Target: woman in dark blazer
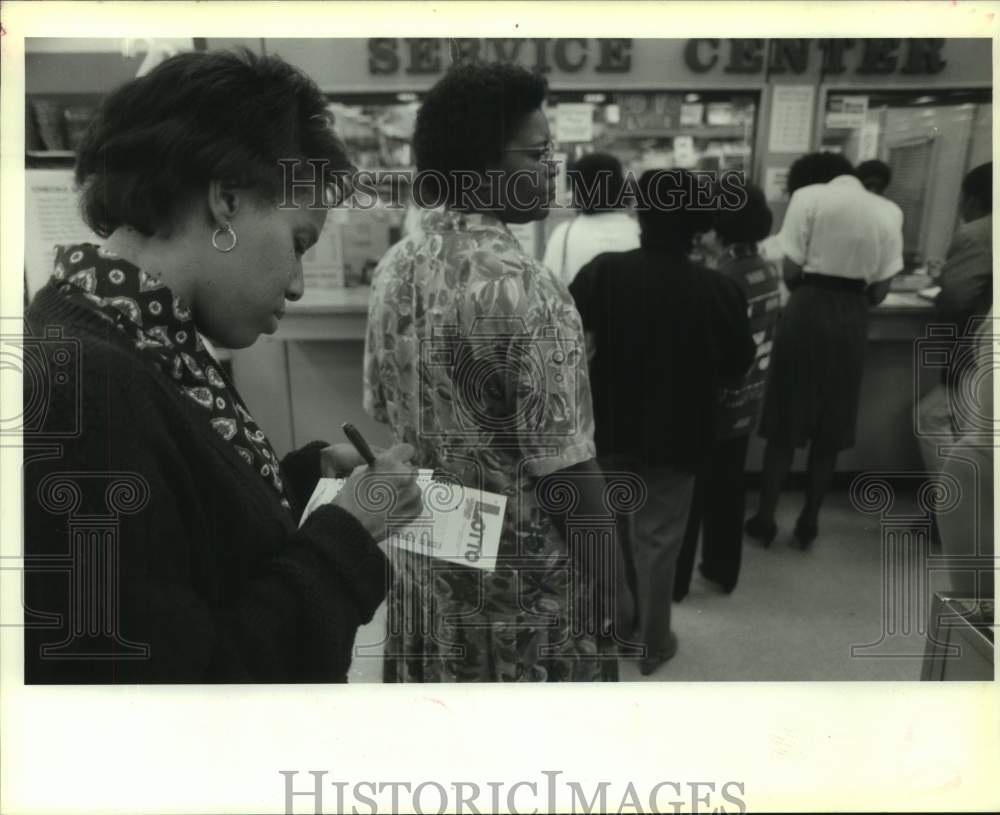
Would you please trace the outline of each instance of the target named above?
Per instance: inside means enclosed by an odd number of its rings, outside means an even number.
[[[51,280],[35,297],[26,315],[36,360],[48,380],[25,376],[25,404],[44,402],[44,421],[25,429],[24,487],[26,591],[25,679],[29,683],[345,682],[356,632],[383,600],[391,574],[376,541],[383,538],[387,506],[374,504],[371,478],[390,481],[398,517],[412,517],[421,506],[406,445],[381,455],[372,467],[355,471],[338,497],[300,523],[303,507],[321,473],[348,475],[362,460],[348,449],[315,443],[281,461],[201,337],[225,348],[243,348],[276,329],[286,302],[303,294],[302,255],[320,236],[338,173],[351,170],[343,148],[331,130],[324,97],[314,82],[278,58],[218,52],[181,54],[112,93],[100,109],[77,156],[76,173],[84,216],[105,243],[62,247]],[[328,173],[306,188],[291,189],[279,159],[295,158],[325,161]]]

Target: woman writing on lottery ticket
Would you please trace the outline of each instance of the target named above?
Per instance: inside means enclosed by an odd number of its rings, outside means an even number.
[[[302,254],[318,240],[328,214],[309,189],[286,190],[279,158],[325,161],[331,173],[352,168],[326,113],[327,102],[313,81],[278,58],[218,52],[179,54],[112,93],[104,102],[77,156],[76,174],[86,220],[105,243],[62,247],[52,279],[37,295],[25,316],[40,345],[56,331],[51,359],[64,367],[63,385],[47,392],[46,427],[64,431],[58,456],[25,457],[26,683],[345,682],[356,631],[383,601],[390,578],[388,562],[375,543],[384,537],[386,515],[361,500],[368,475],[393,482],[397,518],[417,515],[420,497],[405,444],[382,454],[367,469],[350,444],[313,443],[279,461],[266,436],[201,340],[203,336],[225,348],[245,348],[276,328],[286,302],[303,296]],[[351,476],[337,498],[296,526],[320,473]],[[32,379],[25,377],[25,403],[33,404]]]

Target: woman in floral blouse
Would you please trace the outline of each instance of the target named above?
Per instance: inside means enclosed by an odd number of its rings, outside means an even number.
[[[555,191],[548,122],[541,109],[546,89],[544,80],[515,65],[457,65],[429,92],[418,116],[414,138],[418,175],[414,196],[425,209],[420,230],[393,247],[375,270],[365,356],[365,408],[391,427],[396,439],[414,445],[418,465],[447,472],[466,486],[507,495],[508,500],[496,569],[486,572],[394,550],[397,581],[390,591],[385,681],[536,681],[617,679],[616,655],[609,647],[615,548],[613,535],[602,549],[567,546],[566,529],[576,515],[607,514],[601,499],[606,485],[594,462],[593,418],[580,319],[565,285],[524,251],[506,225],[543,219]],[[602,570],[582,568],[599,555],[609,559]],[[559,501],[572,493],[577,503],[568,513]]]

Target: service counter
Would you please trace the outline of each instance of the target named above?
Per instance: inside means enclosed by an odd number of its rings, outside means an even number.
[[[289,307],[276,335],[263,337],[249,349],[232,353],[234,380],[252,411],[281,454],[314,439],[340,440],[340,422],[352,421],[372,443],[385,445],[390,439],[386,428],[370,419],[362,409],[362,364],[369,288],[357,286],[309,296]],[[924,337],[933,312],[929,302],[912,293],[892,292],[882,304],[872,309],[856,446],[838,459],[838,471],[914,471],[922,468],[914,431],[913,408],[915,399],[933,385],[935,372],[919,369],[916,363],[917,342]],[[748,472],[759,472],[763,451],[762,440],[753,438],[748,459]],[[804,469],[805,455],[796,458],[795,470]]]

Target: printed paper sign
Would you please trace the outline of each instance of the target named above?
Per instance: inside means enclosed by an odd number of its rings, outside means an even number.
[[[432,470],[420,470],[416,479],[423,497],[424,514],[401,528],[390,528],[386,542],[414,553],[437,558],[465,566],[491,571],[495,569],[507,497],[432,479]],[[332,501],[344,486],[345,479],[320,478],[304,512],[300,524],[317,508]]]
[[[765,197],[768,202],[776,202],[785,200],[786,196],[788,168],[780,168],[768,167],[765,173]]]
[[[73,169],[28,169],[26,173],[26,227],[24,264],[29,297],[44,285],[53,272],[56,245],[86,242],[100,244],[104,241],[90,230],[82,220],[78,207],[78,197],[73,185]]]
[[[702,125],[704,116],[704,104],[700,103],[685,103],[681,105],[680,114],[680,126],[698,126]]]
[[[867,122],[862,125],[859,141],[858,162],[878,158],[878,150],[880,131],[879,122]]]
[[[773,92],[769,142],[769,151],[776,153],[804,153],[810,149],[811,124],[815,89],[812,85],[777,85]]]
[[[708,125],[713,126],[730,126],[734,124],[734,108],[731,102],[719,102],[717,103],[708,103],[706,110],[706,120]]]
[[[674,159],[675,166],[682,168],[689,168],[694,166],[697,161],[697,157],[694,146],[694,139],[690,136],[676,136],[673,141]]]
[[[303,275],[305,287],[309,291],[335,289],[343,288],[345,283],[342,232],[343,228],[334,217],[334,222],[322,232],[317,243],[304,254],[302,260]],[[333,209],[335,215],[341,210]]]
[[[840,129],[857,129],[863,127],[866,120],[868,104],[868,97],[863,95],[830,96],[826,116],[826,127]]]
[[[593,138],[593,103],[561,103],[556,106],[556,140],[561,143],[570,142],[590,142]]]

